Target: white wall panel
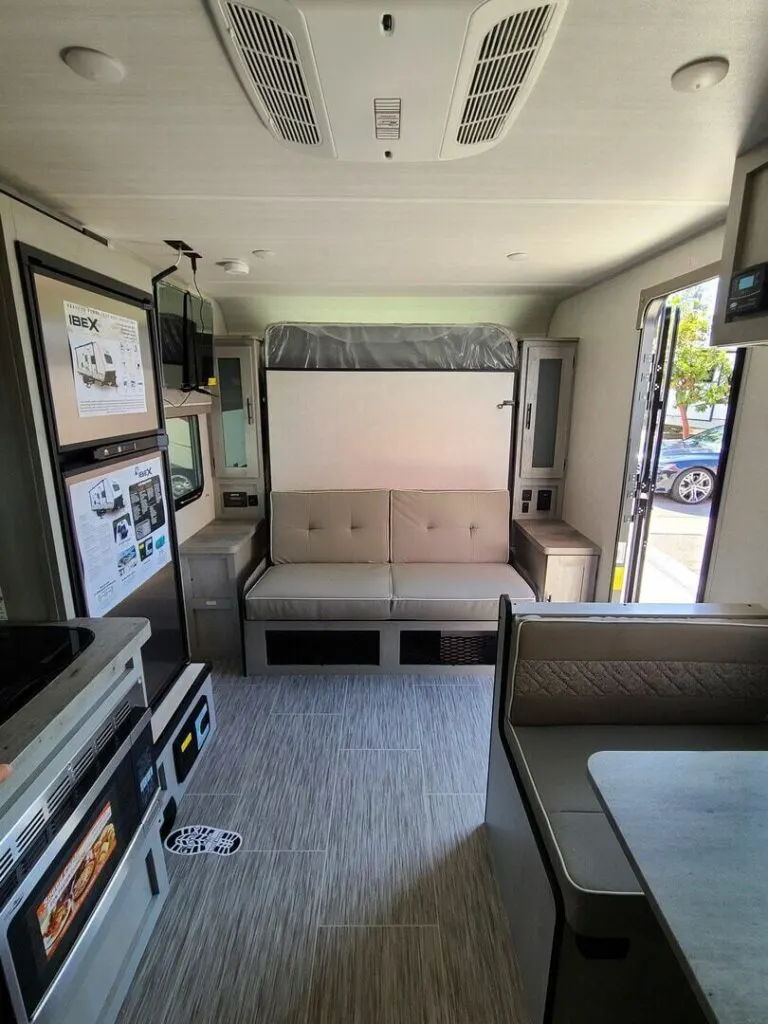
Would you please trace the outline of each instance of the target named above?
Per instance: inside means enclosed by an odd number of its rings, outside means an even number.
[[[757,346],[748,352],[726,474],[705,600],[719,602],[754,602],[768,607],[768,545],[765,540],[768,521],[768,466],[765,453],[768,446],[768,346]]]
[[[497,409],[498,404],[514,397],[514,373],[344,371],[269,371],[267,377],[272,488],[276,490],[381,488],[386,489],[506,489],[508,482],[512,408]]]

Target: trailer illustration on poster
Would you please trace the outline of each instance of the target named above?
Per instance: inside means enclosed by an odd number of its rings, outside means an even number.
[[[111,468],[103,475],[74,482],[69,485],[69,494],[83,576],[88,615],[104,616],[172,560],[168,531],[168,519],[161,458],[154,456],[128,466]]]
[[[63,303],[69,342],[78,411],[80,418],[147,412],[144,375],[138,321],[101,310],[66,301]]]

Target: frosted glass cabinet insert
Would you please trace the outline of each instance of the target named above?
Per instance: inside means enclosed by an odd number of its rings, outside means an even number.
[[[250,348],[245,346],[217,346],[215,351],[219,399],[219,415],[213,417],[216,446],[216,474],[218,478],[258,478],[260,474],[258,451],[258,430],[256,420],[258,413],[254,380],[253,354]]]
[[[565,472],[576,347],[574,342],[559,342],[552,344],[524,341],[521,382],[521,434],[519,476],[528,479],[555,479],[563,477]]]
[[[556,518],[561,514],[565,481],[575,364],[578,339],[542,339],[523,339],[520,351],[520,377],[516,418],[516,438],[513,495],[513,518]]]

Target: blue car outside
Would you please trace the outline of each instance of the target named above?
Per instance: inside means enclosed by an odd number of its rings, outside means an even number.
[[[696,505],[710,499],[713,493],[723,442],[723,426],[716,426],[699,432],[686,439],[667,439],[662,442],[655,487],[655,494],[668,494],[675,500],[683,504]]]

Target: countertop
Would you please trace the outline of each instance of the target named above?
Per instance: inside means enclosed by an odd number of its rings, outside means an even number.
[[[547,555],[559,554],[584,555],[599,554],[600,548],[594,543],[562,519],[514,519],[515,526],[525,534],[538,550]]]
[[[768,1019],[768,761],[768,752],[632,752],[610,751],[591,755],[587,768],[593,786],[694,989],[708,1019],[717,1024],[764,1024]]]
[[[146,619],[105,617],[97,619],[73,619],[66,624],[86,627],[94,632],[96,638],[68,667],[6,722],[0,725],[0,762],[13,764],[13,775],[0,785],[0,817],[36,774],[61,748],[90,714],[108,698],[124,671],[125,661],[151,636],[150,625]]]
[[[214,520],[189,538],[180,547],[180,554],[185,555],[223,555],[236,554],[243,544],[249,543],[255,536],[263,520],[248,521],[240,520]]]

